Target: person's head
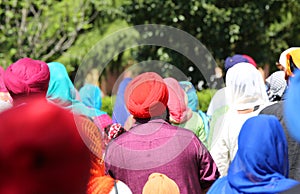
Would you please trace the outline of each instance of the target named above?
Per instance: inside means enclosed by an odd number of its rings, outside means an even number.
[[[270,101],[272,102],[274,101],[278,101],[282,98],[284,93],[287,86],[287,83],[285,79],[285,75],[284,71],[277,71],[273,73],[266,79],[267,91],[267,93]]]
[[[86,84],[81,88],[80,88],[79,92],[80,98],[83,103],[84,104],[89,107],[95,108],[99,110],[101,109],[102,105],[102,93],[99,87],[95,85],[90,84]]]
[[[286,54],[286,75],[289,77],[293,76],[295,70],[300,68],[300,48],[296,48],[298,49],[294,49]]]
[[[7,88],[6,87],[4,81],[4,75],[5,71],[0,65],[0,92],[8,92]]]
[[[141,119],[152,119],[150,118],[161,116],[165,114],[168,101],[168,89],[161,76],[153,72],[148,72],[140,74],[136,77],[130,82],[126,88],[125,93],[125,101],[128,111],[132,114],[134,118]]]
[[[12,107],[13,100],[12,99],[5,85],[4,80],[4,75],[5,71],[0,65],[0,112],[2,112]]]
[[[72,194],[85,192],[89,176],[90,162],[89,151],[82,139],[76,126],[73,115],[69,112],[47,102],[46,98],[38,99],[28,100],[26,104],[14,107],[4,112],[0,116],[0,140],[1,144],[0,149],[0,193],[6,194],[10,193],[19,194],[45,193],[46,194],[59,193]]]
[[[224,69],[225,67],[225,72],[227,72],[230,68],[239,63],[245,62],[248,63],[252,64],[255,67],[257,67],[257,65],[253,58],[248,55],[242,54],[235,54],[235,55],[227,57],[225,60]]]
[[[165,174],[159,173],[152,173],[149,177],[146,183],[143,188],[142,194],[180,194],[180,191],[178,186],[175,181],[171,179],[167,176]]]
[[[290,48],[289,48],[283,51],[280,55],[278,62],[276,64],[278,68],[285,71],[287,68],[287,57],[286,57],[288,53],[296,49],[299,49],[300,47],[292,47]]]
[[[238,63],[229,69],[227,73],[226,80],[226,85],[228,88],[230,99],[230,103],[235,110],[244,110],[253,108],[257,106],[266,104],[268,101],[268,97],[265,89],[265,85],[262,77],[258,70],[251,64],[247,63]]]
[[[48,64],[50,72],[50,78],[49,87],[47,93],[47,97],[52,100],[57,101],[70,102],[76,99],[76,90],[68,75],[67,71],[64,65],[58,62],[50,62]]]
[[[196,91],[196,90],[191,82],[187,81],[180,81],[179,83],[182,89],[184,90],[188,97],[188,107],[193,110],[191,111],[197,112],[199,107],[199,103],[198,98]]]
[[[50,75],[49,69],[46,63],[42,61],[38,60],[34,60],[30,58],[22,58],[17,61],[9,66],[6,70],[4,74],[4,80],[6,87],[14,101],[22,97],[25,97],[36,94],[40,94],[46,96],[47,91],[49,83]]]
[[[164,81],[167,86],[169,95],[167,106],[168,106],[169,114],[169,119],[171,123],[179,124],[185,122],[189,119],[190,119],[192,115],[192,111],[188,106],[188,99],[187,95],[181,87],[176,79],[169,77],[170,78],[165,78]]]
[[[282,187],[288,187],[289,182],[275,182],[288,177],[289,166],[288,155],[288,146],[284,131],[278,119],[272,115],[259,115],[250,118],[244,123],[239,134],[238,141],[238,150],[229,168],[227,178],[231,186],[241,193],[264,193],[267,191],[271,193],[280,193]]]

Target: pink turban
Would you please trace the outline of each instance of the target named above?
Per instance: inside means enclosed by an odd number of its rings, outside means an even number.
[[[153,72],[148,72],[141,74],[132,80],[126,88],[125,93],[125,101],[127,108],[132,115],[136,118],[149,118],[162,115],[166,110],[168,99],[168,90],[166,85],[161,77],[157,74]]]
[[[35,99],[23,105],[14,107],[5,112],[0,115],[0,167],[1,171],[0,176],[0,193],[28,194],[37,193],[62,193],[66,194],[81,193],[85,193],[87,183],[89,178],[90,160],[90,152],[82,140],[75,123],[73,114],[52,104],[47,102],[45,98],[39,99]]]
[[[9,66],[6,70],[4,76],[5,85],[14,99],[17,96],[27,96],[33,93],[44,93],[46,94],[48,87],[50,76],[50,74],[48,66],[44,61],[34,60],[30,58],[22,58],[17,61]]]
[[[188,99],[186,94],[178,82],[178,81],[173,78],[165,78],[164,81],[167,85],[169,94],[168,107],[170,115],[170,120],[172,123],[179,124],[185,122],[190,119],[192,115],[192,111],[188,106]]]
[[[5,71],[1,66],[0,69],[0,92],[8,92],[4,82],[4,75]]]

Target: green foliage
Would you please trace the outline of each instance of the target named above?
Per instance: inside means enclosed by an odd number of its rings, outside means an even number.
[[[224,59],[228,56],[238,53],[247,54],[253,57],[259,65],[270,64],[274,64],[278,59],[279,54],[288,47],[300,45],[300,34],[299,36],[300,20],[299,14],[300,8],[300,2],[297,0],[285,1],[271,0],[249,1],[244,0],[240,1],[232,0],[223,1],[215,0],[199,0],[181,1],[167,0],[163,1],[159,0],[133,0],[124,2],[124,10],[128,15],[128,19],[133,25],[144,24],[163,24],[175,27],[185,31],[189,33],[201,41],[211,52],[216,60],[220,62],[219,66],[223,66]],[[181,59],[174,52],[164,51],[168,53],[168,61],[175,61],[176,66],[181,66],[185,60]],[[155,49],[149,49],[144,52],[142,50],[139,56],[145,56],[145,52],[149,58],[159,58],[159,53]],[[196,79],[202,78],[198,73],[191,76]],[[274,71],[275,65],[271,65]]]
[[[75,42],[79,35],[95,27],[95,19],[106,11],[111,13],[113,9],[111,9],[112,3],[107,3],[110,1],[102,1],[82,0],[34,0],[19,0],[17,1],[0,1],[0,42],[1,46],[0,51],[0,62],[2,66],[6,66],[20,58],[25,57],[29,57],[46,61],[51,61],[58,58],[61,54],[70,48]]]
[[[209,104],[211,100],[211,98],[212,98],[216,91],[217,90],[211,89],[203,89],[205,90],[197,91],[197,94],[199,102],[199,109],[205,112],[207,111]]]
[[[116,97],[114,96],[106,96],[102,98],[102,105],[101,110],[105,111],[105,113],[106,111],[108,115],[112,116],[113,108],[115,101]]]

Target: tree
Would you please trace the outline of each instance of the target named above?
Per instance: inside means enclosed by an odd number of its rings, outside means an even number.
[[[279,54],[288,47],[295,46],[300,44],[299,33],[299,18],[300,4],[298,0],[286,1],[271,0],[249,1],[243,0],[239,1],[233,0],[222,1],[218,0],[193,0],[189,1],[171,0],[162,1],[158,0],[132,0],[123,6],[126,13],[131,24],[135,25],[144,24],[162,24],[172,26],[183,30],[191,34],[203,43],[211,52],[221,67],[222,67],[225,58],[236,53],[247,54],[253,57],[260,66],[267,64],[274,64],[278,59]],[[179,67],[183,64],[188,64],[188,61],[174,52],[163,49],[164,52],[158,52],[160,48],[147,48],[141,50],[138,56],[143,60],[150,58],[160,58],[161,54],[167,53],[170,61]],[[196,80],[202,79],[200,75],[185,71],[189,74]],[[183,68],[187,70],[191,63]],[[275,69],[275,65],[271,65],[273,72]]]
[[[6,66],[18,59],[24,57],[31,57],[36,59],[40,59],[45,61],[49,61],[56,58],[73,45],[79,34],[92,27],[92,23],[99,14],[99,10],[95,9],[93,2],[88,0],[33,0],[13,0],[9,1],[0,1],[0,42],[1,46],[0,51],[0,59],[1,65]]]

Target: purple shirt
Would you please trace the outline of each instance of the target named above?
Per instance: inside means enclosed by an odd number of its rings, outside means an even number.
[[[173,126],[160,119],[156,119],[144,124],[140,124],[135,126],[129,131],[123,134],[110,143],[107,149],[105,158],[106,172],[116,179],[119,179],[129,186],[134,194],[141,194],[143,187],[148,179],[148,176],[152,173],[157,172],[165,174],[176,182],[180,190],[180,194],[201,194],[206,189],[210,187],[219,176],[217,168],[211,156],[208,151],[193,132],[183,128]]]

